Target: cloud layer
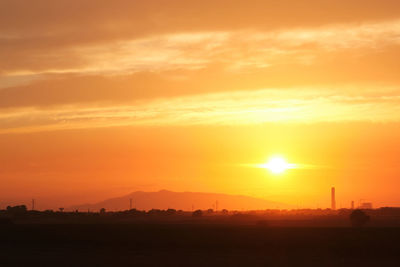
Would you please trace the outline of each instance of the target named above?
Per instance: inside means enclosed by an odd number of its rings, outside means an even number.
[[[95,73],[112,74],[128,73],[146,71],[163,71],[181,69],[195,69],[204,68],[211,64],[221,64],[226,65],[228,70],[240,70],[248,68],[264,68],[284,63],[312,64],[325,54],[333,53],[343,50],[350,50],[357,55],[361,56],[371,49],[378,50],[385,49],[389,46],[398,46],[400,42],[400,20],[393,20],[373,23],[331,25],[315,28],[297,28],[271,31],[240,30],[236,31],[190,32],[166,34],[149,37],[120,40],[95,44],[83,44],[56,50],[45,50],[25,56],[16,61],[12,56],[21,52],[14,48],[13,52],[3,56],[11,58],[0,62],[3,76],[21,76],[50,73],[72,73],[91,74]]]
[[[241,1],[169,1],[153,0],[144,2],[119,0],[111,5],[108,1],[57,1],[41,0],[37,1],[7,0],[0,3],[0,116],[2,132],[13,131],[133,125],[241,124],[275,122],[306,122],[359,120],[374,121],[398,121],[397,107],[400,79],[398,75],[400,50],[400,17],[396,12],[400,7],[398,1],[351,0],[344,4],[334,0],[322,1]]]
[[[23,132],[120,126],[158,126],[162,125],[175,126],[202,125],[243,125],[269,123],[304,123],[360,121],[379,122],[400,122],[400,95],[398,88],[364,88],[364,95],[360,96],[349,93],[342,89],[322,88],[288,88],[284,90],[269,89],[254,91],[240,91],[232,93],[218,93],[194,96],[179,97],[138,102],[133,105],[105,106],[63,106],[56,109],[22,109],[1,114],[0,117],[1,133],[14,132]]]

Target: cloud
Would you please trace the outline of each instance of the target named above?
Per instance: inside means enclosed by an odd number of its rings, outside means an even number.
[[[160,0],[138,1],[116,0],[112,5],[106,0],[63,1],[40,0],[36,1],[6,0],[0,2],[0,108],[4,131],[19,129],[97,127],[113,125],[110,116],[119,125],[188,124],[192,123],[211,124],[282,122],[298,122],[334,120],[398,120],[395,114],[384,113],[384,107],[396,113],[391,103],[397,101],[399,78],[400,19],[397,11],[400,3],[396,1],[351,0],[346,2],[310,0],[254,1],[196,1],[170,0],[167,5]],[[374,97],[364,90],[364,84],[376,88],[396,88],[389,93],[376,90]],[[308,107],[320,108],[321,104],[326,113],[314,114]],[[338,88],[343,84],[352,84],[346,92],[330,88]],[[301,94],[310,94],[318,100],[304,99]],[[350,107],[357,109],[356,116],[349,111]],[[376,107],[378,116],[370,113]],[[235,101],[237,94],[244,102]],[[205,107],[196,101],[210,104]]]
[[[8,54],[4,53],[5,59],[1,61],[3,73],[0,77],[0,108],[23,106],[42,106],[88,102],[128,102],[138,99],[204,93],[219,91],[258,89],[265,87],[285,87],[335,83],[364,82],[368,81],[372,83],[383,82],[398,84],[399,79],[397,70],[400,66],[398,61],[400,42],[400,20],[390,20],[371,23],[326,25],[312,28],[295,28],[266,31],[247,30],[204,32],[183,32],[158,35],[142,38],[100,43],[95,43],[64,48],[58,51],[46,50],[19,58],[13,58],[13,53],[19,53],[16,49]],[[7,68],[6,64],[16,64],[15,67]]]
[[[22,109],[9,111],[0,115],[1,133],[14,132],[23,132],[119,126],[161,126],[171,125],[176,126],[199,125],[246,125],[268,123],[306,123],[355,121],[386,122],[400,121],[400,95],[397,88],[369,88],[362,97],[351,93],[344,88],[340,89],[330,88],[289,88],[285,90],[267,89],[248,92],[244,91],[220,93],[162,99],[138,102],[132,105],[120,106],[65,106],[54,109]]]
[[[96,44],[79,45],[59,50],[44,50],[21,58],[17,56],[17,60],[3,60],[0,66],[5,76],[16,75],[28,75],[48,73],[114,74],[147,71],[164,71],[178,69],[199,69],[215,63],[230,65],[229,70],[240,70],[248,68],[264,68],[284,62],[292,62],[300,64],[313,64],[323,53],[332,53],[342,50],[351,49],[357,53],[356,49],[383,49],[387,46],[400,44],[400,20],[391,20],[372,23],[328,25],[315,28],[296,28],[271,31],[240,30],[236,31],[186,32],[159,35],[143,38],[127,39]],[[18,54],[18,50],[14,50],[3,57],[12,57],[14,52]]]

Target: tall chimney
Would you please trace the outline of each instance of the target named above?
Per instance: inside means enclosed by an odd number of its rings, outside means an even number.
[[[336,205],[335,194],[335,187],[332,187],[331,190],[331,209],[334,210],[336,209]]]

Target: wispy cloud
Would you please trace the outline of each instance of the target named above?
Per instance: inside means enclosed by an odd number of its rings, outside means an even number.
[[[98,73],[113,74],[143,71],[162,71],[174,69],[194,69],[203,68],[210,64],[220,63],[227,65],[227,69],[236,71],[248,68],[263,68],[283,62],[295,62],[299,64],[311,64],[322,53],[331,53],[338,50],[355,49],[383,49],[388,45],[400,45],[400,20],[392,20],[371,23],[326,25],[312,28],[296,28],[268,31],[250,30],[199,32],[186,32],[157,35],[151,37],[130,39],[86,45],[77,45],[66,48],[61,51],[45,50],[19,59],[20,68],[7,70],[7,66],[3,67],[3,72],[7,75],[27,75],[49,73]],[[36,66],[31,64],[35,59],[40,58]]]
[[[355,95],[344,89],[314,88],[289,88],[285,89],[268,89],[252,91],[243,91],[170,98],[138,102],[131,105],[117,106],[63,106],[52,109],[19,109],[1,113],[0,118],[1,132],[35,131],[120,126],[126,126],[135,125],[139,126],[168,125],[178,126],[193,125],[243,125],[267,123],[307,123],[357,121],[384,122],[400,121],[400,94],[396,88],[379,88],[364,90],[363,95]]]

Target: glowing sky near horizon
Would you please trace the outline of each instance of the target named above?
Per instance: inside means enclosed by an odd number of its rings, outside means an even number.
[[[397,159],[400,152],[400,78],[400,2],[393,0],[350,0],[345,2],[330,0],[235,1],[219,0],[194,1],[172,0],[126,1],[86,0],[82,1],[20,0],[2,0],[0,5],[0,178],[4,185],[0,189],[0,203],[24,201],[27,196],[41,196],[46,207],[56,204],[93,201],[137,190],[152,190],[199,191],[250,195],[295,205],[301,199],[304,206],[329,206],[328,189],[335,184],[344,207],[352,200],[367,199],[379,205],[400,205],[400,198],[394,189],[399,186]],[[277,153],[301,163],[325,167],[294,169],[282,174],[287,178],[280,180],[269,179],[269,174],[255,169],[239,167],[247,162],[260,162]]]

